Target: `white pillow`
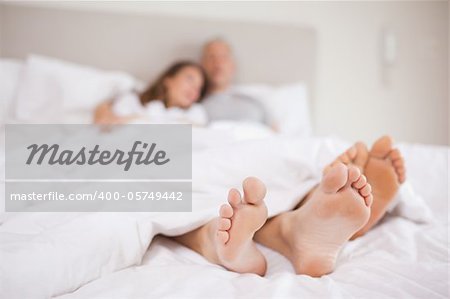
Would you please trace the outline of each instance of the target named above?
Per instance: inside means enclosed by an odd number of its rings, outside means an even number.
[[[51,58],[31,54],[27,59],[22,80],[18,89],[16,108],[16,115],[19,121],[34,122],[64,122],[68,115],[83,113],[91,113],[95,106],[105,100],[112,98],[116,95],[133,89],[137,84],[135,79],[126,73],[118,72],[108,72]]]
[[[0,121],[1,123],[5,122],[10,112],[14,97],[16,96],[17,89],[19,84],[19,79],[25,64],[22,61],[14,59],[6,59],[2,58],[0,61],[0,107],[2,108],[0,112]]]
[[[271,123],[278,129],[279,133],[287,135],[292,135],[306,137],[311,136],[312,129],[307,89],[304,83],[285,85],[277,87],[266,85],[247,85],[237,86],[236,89],[258,100],[263,104],[265,108]]]

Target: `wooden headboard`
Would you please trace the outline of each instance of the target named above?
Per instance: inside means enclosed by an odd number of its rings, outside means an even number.
[[[177,59],[185,58],[198,60],[203,42],[215,37],[222,37],[230,42],[236,55],[238,66],[237,82],[242,83],[261,83],[278,84],[302,81],[307,83],[311,93],[313,89],[316,49],[317,45],[315,30],[309,27],[263,24],[246,22],[224,21],[155,15],[138,15],[115,12],[100,12],[24,6],[2,3],[0,7],[0,56],[24,59],[30,53],[45,55],[111,70],[122,70],[130,73],[143,80],[151,80],[164,68]]]

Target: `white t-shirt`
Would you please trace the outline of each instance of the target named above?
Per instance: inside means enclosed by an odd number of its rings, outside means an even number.
[[[139,96],[135,93],[128,93],[120,96],[115,99],[112,108],[114,113],[119,116],[130,116],[135,115],[139,118],[132,122],[137,123],[178,123],[198,125],[206,125],[208,121],[206,111],[202,105],[195,103],[187,109],[183,109],[178,107],[174,107],[166,108],[162,100],[155,100],[148,103],[145,106],[140,103]]]

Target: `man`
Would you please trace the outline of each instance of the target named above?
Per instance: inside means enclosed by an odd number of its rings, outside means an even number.
[[[268,123],[267,115],[262,104],[255,99],[241,92],[232,86],[236,70],[236,66],[231,47],[228,43],[220,39],[214,39],[205,44],[202,52],[201,63],[205,70],[208,77],[210,86],[208,91],[208,95],[205,99],[203,103],[208,114],[210,120],[227,120],[250,121],[264,123]]]

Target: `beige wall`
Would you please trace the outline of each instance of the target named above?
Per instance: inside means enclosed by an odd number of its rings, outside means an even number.
[[[313,104],[315,132],[320,135],[335,134],[350,140],[361,139],[369,142],[379,135],[390,132],[397,140],[415,142],[448,144],[449,137],[448,117],[449,113],[448,92],[448,1],[434,2],[389,2],[374,2],[263,2],[254,2],[160,3],[156,2],[138,3],[90,3],[89,7],[79,3],[49,3],[40,5],[61,6],[74,9],[109,10],[140,14],[153,13],[218,19],[284,23],[294,26],[305,24],[315,27],[318,34],[318,42],[316,98]],[[383,31],[391,32],[396,40],[396,59],[390,67],[382,66],[381,35]]]

